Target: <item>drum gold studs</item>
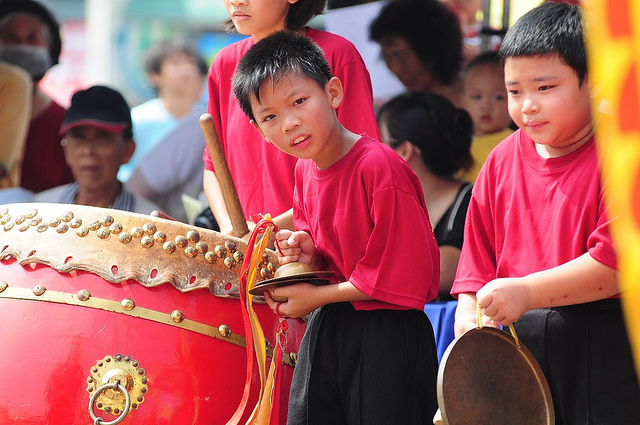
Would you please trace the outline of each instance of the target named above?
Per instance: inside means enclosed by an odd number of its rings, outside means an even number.
[[[109,215],[104,215],[100,220],[101,225],[107,227],[114,223],[114,219],[113,217]]]
[[[127,244],[131,242],[132,238],[131,234],[127,232],[123,232],[118,235],[118,239],[124,244]]]
[[[171,319],[176,323],[180,323],[183,321],[185,317],[183,313],[179,310],[174,310],[171,314]]]
[[[89,300],[91,296],[90,291],[86,289],[83,289],[77,292],[77,296],[80,301],[85,301]]]
[[[195,247],[191,246],[187,246],[184,251],[185,255],[189,258],[194,258],[197,256],[198,252]]]
[[[34,295],[39,296],[43,295],[46,291],[47,289],[44,285],[40,284],[34,287],[32,291]]]
[[[231,257],[226,257],[224,260],[224,265],[229,269],[234,269],[236,266],[236,261]]]
[[[113,222],[109,227],[109,231],[113,234],[118,234],[123,231],[123,227],[122,224]]]
[[[88,235],[89,231],[89,228],[86,226],[82,226],[77,229],[76,230],[76,235],[80,237],[84,237]]]
[[[8,283],[5,281],[0,281],[0,293],[5,291],[8,287]]]
[[[26,217],[29,219],[33,219],[38,213],[38,210],[36,209],[31,209],[26,213]]]
[[[154,233],[153,237],[155,241],[162,244],[163,243],[167,240],[167,236],[165,232],[159,231],[158,231]]]
[[[74,216],[73,212],[69,211],[67,211],[61,216],[62,221],[67,222],[71,221],[74,217]]]
[[[82,224],[82,220],[79,218],[74,218],[69,222],[69,226],[74,229],[79,228]]]
[[[189,244],[188,239],[184,236],[180,235],[175,237],[175,243],[177,247],[184,248]]]
[[[0,219],[0,224],[4,225],[8,223],[11,219],[11,215],[7,214]]]
[[[242,263],[244,260],[244,255],[242,252],[238,251],[237,251],[233,253],[233,257],[236,262],[238,263]]]
[[[130,232],[133,238],[140,238],[143,236],[144,232],[142,228],[136,226],[131,228]]]
[[[152,247],[154,244],[154,239],[150,236],[146,235],[142,237],[140,242],[143,247],[148,248]]]
[[[135,302],[131,299],[126,298],[121,301],[121,307],[126,311],[132,311],[135,307]]]
[[[88,226],[91,231],[96,231],[101,228],[101,224],[98,220],[94,220],[89,223]]]
[[[231,334],[231,330],[229,326],[225,324],[223,324],[219,326],[218,330],[221,336],[225,337],[225,338],[230,336]]]
[[[215,263],[218,257],[217,257],[213,251],[209,251],[205,253],[205,257],[204,255],[206,261],[211,264]]]
[[[195,230],[188,231],[186,236],[189,242],[194,243],[196,243],[200,241],[200,236],[199,232],[195,231]]]
[[[106,239],[111,233],[109,229],[107,228],[100,228],[96,233],[97,237],[101,239]]]
[[[232,253],[236,252],[237,248],[236,243],[230,240],[226,240],[224,244],[226,249],[231,253]]]
[[[15,219],[15,224],[20,225],[25,222],[26,218],[26,216],[22,215],[17,215]]]
[[[199,241],[201,242],[197,242],[195,246],[196,249],[199,253],[204,254],[208,252],[208,246],[205,242]]]
[[[157,230],[156,225],[153,223],[145,223],[142,228],[145,234],[149,235],[153,235]]]
[[[169,241],[168,241],[163,244],[163,250],[168,253],[170,253],[170,254],[175,252],[177,248],[175,244],[173,242]]]
[[[220,245],[216,245],[214,249],[215,254],[220,258],[222,258],[226,257],[227,251],[227,249]]]

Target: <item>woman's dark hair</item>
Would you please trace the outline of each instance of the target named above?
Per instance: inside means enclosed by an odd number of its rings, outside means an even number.
[[[574,69],[581,85],[587,73],[587,63],[583,30],[583,22],[580,7],[563,3],[545,2],[523,15],[507,32],[499,50],[499,54],[503,63],[507,58],[520,56],[529,57],[543,56],[557,54],[563,63]]]
[[[418,92],[408,92],[395,97],[383,105],[379,110],[377,116],[378,126],[386,125],[391,140],[387,141],[392,148],[396,148],[405,141],[409,141],[419,148],[423,162],[431,173],[442,178],[451,178],[460,171],[466,171],[474,164],[470,151],[473,134],[473,126],[471,118],[465,110],[457,108],[446,98],[438,94]]]
[[[291,4],[286,19],[286,29],[294,31],[304,28],[311,19],[318,15],[323,14],[328,0],[300,0],[295,3]],[[225,26],[228,32],[236,32],[235,27],[231,19],[225,20]]]
[[[392,0],[384,7],[370,26],[370,39],[380,44],[388,37],[398,37],[406,40],[425,66],[432,71],[438,81],[445,85],[451,85],[458,77],[463,63],[462,42],[462,36],[458,16],[439,0]]]

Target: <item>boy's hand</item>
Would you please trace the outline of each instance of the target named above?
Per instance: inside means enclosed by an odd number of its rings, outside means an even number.
[[[317,297],[312,296],[313,292],[317,288],[313,285],[309,283],[299,283],[292,285],[273,288],[272,290],[277,297],[286,297],[289,299],[285,302],[277,302],[272,299],[269,292],[265,291],[264,296],[267,303],[274,313],[287,317],[296,318],[300,318],[310,313],[322,305],[313,301]]]
[[[477,327],[478,316],[477,311],[477,303],[475,294],[469,293],[460,293],[458,299],[458,305],[456,309],[455,317],[454,332],[457,338],[469,330]],[[493,321],[485,315],[481,316],[482,326],[499,327],[498,323]]]
[[[309,234],[303,231],[298,231],[294,232],[285,229],[276,233],[275,240],[279,246],[278,257],[280,264],[286,264],[292,262],[300,262],[312,265],[317,271],[320,266],[320,257],[317,249],[312,239]]]
[[[525,282],[525,278],[499,278],[489,282],[476,293],[477,301],[484,310],[484,314],[494,321],[506,326],[518,320],[524,313],[530,309],[531,303],[531,297],[529,287]]]

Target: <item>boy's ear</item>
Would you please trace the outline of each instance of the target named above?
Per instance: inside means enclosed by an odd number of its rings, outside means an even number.
[[[343,88],[342,83],[339,78],[333,76],[326,84],[326,89],[329,96],[330,104],[333,109],[337,109],[340,105],[342,101],[343,95]]]
[[[413,156],[416,151],[416,147],[411,141],[405,140],[399,145],[395,148],[396,153],[406,162]]]
[[[251,118],[250,123],[254,129],[255,129],[259,132],[263,139],[267,140],[270,144],[270,141],[266,139],[265,135],[264,134],[258,125],[255,120],[252,119]]]

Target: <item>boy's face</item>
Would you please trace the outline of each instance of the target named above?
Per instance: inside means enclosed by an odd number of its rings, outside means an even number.
[[[511,57],[506,60],[504,71],[508,98],[509,112],[514,122],[530,136],[537,145],[538,152],[543,156],[554,157],[568,154],[578,149],[587,141],[586,136],[591,132],[590,95],[588,78],[580,85],[575,71],[561,61],[556,54],[539,57]]]
[[[464,105],[473,120],[475,136],[479,136],[498,132],[508,127],[511,121],[507,103],[507,91],[505,87],[500,64],[487,63],[475,66],[469,70],[464,82]]]
[[[262,135],[265,139],[287,154],[304,159],[312,159],[320,169],[326,168],[335,162],[335,157],[341,158],[340,141],[336,129],[337,120],[335,110],[342,100],[342,86],[340,80],[334,77],[322,87],[313,80],[295,73],[290,73],[280,79],[275,85],[271,79],[264,80],[260,88],[260,103],[252,95],[251,104],[255,120],[250,122]]]

